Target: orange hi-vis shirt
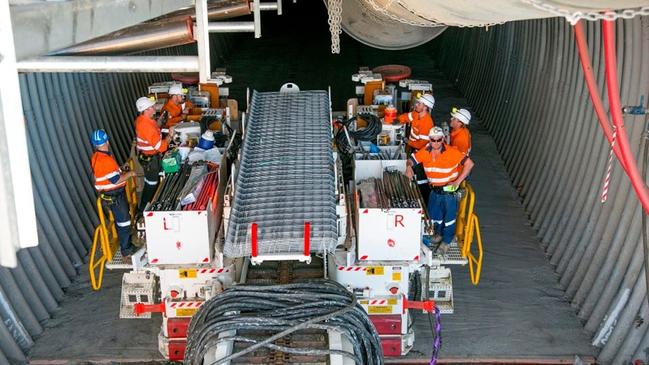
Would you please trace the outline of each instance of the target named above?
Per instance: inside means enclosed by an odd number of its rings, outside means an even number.
[[[180,105],[176,105],[170,97],[166,102],[161,110],[162,111],[167,111],[169,115],[166,125],[167,129],[177,124],[183,120],[182,111],[188,109],[192,109],[193,105],[189,100]]]
[[[469,131],[466,127],[461,127],[463,128],[458,128],[451,131],[450,136],[450,142],[451,146],[456,147],[459,151],[469,155],[471,150],[471,135]]]
[[[424,171],[428,180],[429,184],[435,187],[439,187],[447,185],[456,180],[460,173],[463,164],[467,156],[454,147],[447,145],[443,145],[441,152],[437,157],[433,156],[431,147],[424,148],[412,154],[411,160],[414,165],[421,163],[423,165]]]
[[[126,185],[126,181],[118,182],[120,177],[121,171],[112,154],[102,151],[95,151],[91,158],[91,164],[95,181],[95,189],[99,192],[110,191],[122,188]]]
[[[410,133],[407,144],[416,150],[421,149],[427,145],[429,141],[428,132],[434,127],[434,123],[430,115],[426,114],[423,118],[419,118],[419,113],[415,112],[403,113],[398,117],[398,121],[402,124],[410,122],[411,126]]]
[[[157,125],[156,121],[143,114],[139,115],[135,121],[135,127],[137,143],[137,151],[146,155],[153,155],[166,152],[168,145],[167,140],[163,140],[160,129]]]

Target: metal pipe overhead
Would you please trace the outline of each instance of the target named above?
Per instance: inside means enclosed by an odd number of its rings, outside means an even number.
[[[144,51],[149,51],[174,46],[182,45],[194,42],[193,29],[193,22],[191,17],[187,16],[185,17],[161,20],[153,22],[147,22],[123,29],[59,50],[49,53],[50,56],[61,55],[97,55],[126,54]]]
[[[266,2],[261,2],[259,6],[259,10],[264,11],[273,11],[278,10],[278,3]]]
[[[119,72],[198,72],[198,56],[51,56],[49,57],[41,57],[18,62],[18,72],[92,72],[94,73]]]
[[[219,0],[217,1],[208,1],[207,8],[207,14],[208,20],[212,21],[228,19],[248,15],[251,13],[250,5],[248,0]],[[165,15],[152,20],[157,20],[166,19],[189,16],[195,19],[195,7],[189,7]]]
[[[211,33],[230,33],[251,32],[255,32],[255,27],[254,22],[250,21],[243,21],[241,22],[212,22],[208,24],[208,31]]]

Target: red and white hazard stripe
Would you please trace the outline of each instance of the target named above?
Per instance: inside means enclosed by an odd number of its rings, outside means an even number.
[[[338,266],[338,271],[344,271],[348,272],[352,271],[357,272],[362,271],[366,271],[367,269],[366,267],[354,266]]]
[[[211,268],[213,269],[201,269],[197,271],[202,274],[209,273],[227,273],[231,270],[223,268],[217,269]]]
[[[171,308],[197,308],[203,305],[204,301],[188,301],[186,302],[172,302],[167,305]]]
[[[617,128],[613,127],[613,132],[611,142],[611,148],[609,154],[608,164],[604,181],[603,188],[601,196],[601,203],[605,203],[607,200],[611,174],[612,169],[613,155],[614,148],[616,140],[616,129]]]
[[[369,303],[371,305],[383,305],[387,304],[387,300],[383,299],[379,300],[375,299],[376,300],[370,300]]]

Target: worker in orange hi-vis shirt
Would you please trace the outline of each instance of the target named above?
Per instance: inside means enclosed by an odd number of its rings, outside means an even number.
[[[95,183],[95,188],[99,194],[102,202],[102,206],[110,210],[113,214],[115,222],[118,239],[122,256],[126,258],[136,251],[131,241],[131,218],[125,192],[125,187],[128,179],[136,175],[133,171],[123,172],[117,163],[109,148],[109,139],[107,133],[102,129],[94,131],[91,136],[91,141],[95,149],[91,159],[91,165]]]
[[[470,173],[474,165],[473,161],[465,154],[454,147],[444,143],[445,133],[440,127],[435,127],[429,132],[430,140],[429,145],[415,153],[407,161],[406,174],[410,179],[414,174],[412,167],[418,165],[422,165],[431,188],[427,209],[430,218],[433,222],[436,234],[433,239],[433,243],[441,243],[439,248],[444,255],[447,251],[455,235],[455,228],[458,203],[455,192],[458,187]]]
[[[435,104],[435,100],[432,94],[424,94],[418,98],[413,111],[402,114],[397,118],[401,124],[410,123],[410,131],[406,148],[406,154],[414,153],[428,145],[429,139],[428,133],[434,127],[434,123],[430,114]],[[416,180],[420,191],[425,202],[427,202],[430,191],[429,185],[424,172],[421,166],[416,166],[415,169]]]
[[[135,121],[135,128],[137,144],[138,160],[143,168],[144,172],[144,185],[138,208],[138,215],[142,214],[146,205],[153,198],[159,182],[161,166],[161,154],[167,151],[169,142],[173,136],[171,132],[167,137],[163,138],[158,122],[152,118],[155,113],[154,106],[155,102],[149,98],[145,97],[141,97],[136,102],[137,109],[140,114]]]
[[[434,123],[430,115],[430,111],[433,109],[435,102],[433,95],[429,94],[425,94],[418,98],[413,111],[402,114],[397,118],[400,124],[410,123],[410,132],[408,139],[407,146],[409,146],[409,152],[415,152],[428,144],[429,139],[428,134],[430,129],[434,127]]]
[[[170,128],[184,120],[188,114],[193,105],[190,101],[185,101],[185,94],[181,84],[175,84],[170,87],[168,93],[169,97],[162,109],[162,112],[166,111],[169,116],[165,128]]]
[[[451,112],[450,127],[451,127],[450,138],[450,145],[455,147],[460,151],[468,155],[470,154],[472,144],[471,143],[471,135],[468,129],[469,124],[471,119],[471,115],[469,111],[465,109],[461,109],[453,108]]]

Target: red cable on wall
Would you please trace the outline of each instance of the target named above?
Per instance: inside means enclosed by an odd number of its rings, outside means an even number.
[[[614,125],[617,133],[617,143],[613,146],[613,150],[630,180],[635,192],[643,207],[645,213],[649,213],[649,190],[640,174],[629,146],[628,137],[624,128],[617,78],[617,67],[615,45],[614,21],[603,21],[604,54],[605,60],[606,81],[610,108]],[[582,21],[579,21],[574,28],[581,63],[591,98],[601,127],[609,143],[612,143],[612,129],[608,118],[604,110],[600,94],[596,84],[584,34]]]

